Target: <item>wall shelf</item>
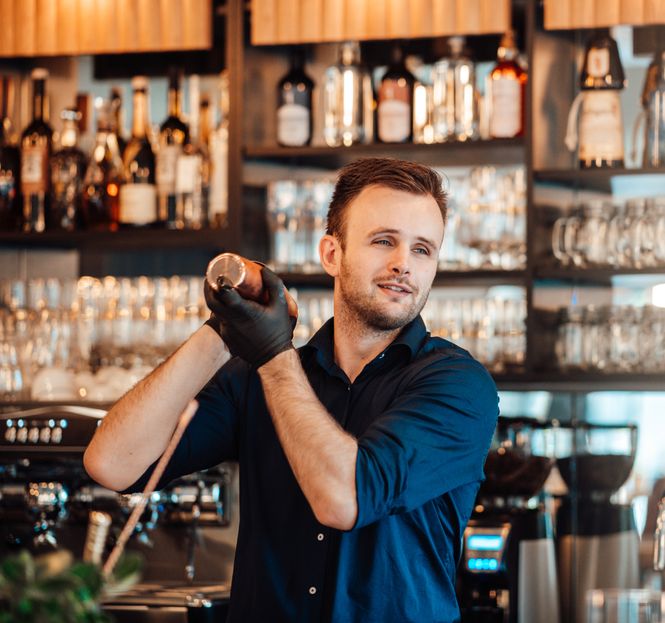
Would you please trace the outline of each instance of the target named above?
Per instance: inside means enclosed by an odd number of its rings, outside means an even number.
[[[581,189],[605,191],[611,191],[611,181],[613,177],[636,176],[665,176],[665,167],[658,168],[618,168],[596,169],[552,169],[534,170],[533,174],[535,183],[542,183],[575,187]],[[665,193],[665,179],[662,186]]]
[[[301,147],[282,147],[274,145],[245,146],[244,155],[249,159],[258,159],[331,168],[337,168],[358,158],[383,156],[413,160],[441,166],[465,166],[489,164],[519,164],[525,161],[524,139],[520,138],[429,144],[417,144],[409,143],[391,144],[375,143],[354,145],[347,147],[309,146]]]

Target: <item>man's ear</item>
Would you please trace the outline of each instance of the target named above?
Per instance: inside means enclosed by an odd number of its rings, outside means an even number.
[[[340,267],[342,253],[340,244],[336,237],[326,234],[321,239],[319,243],[319,253],[322,266],[327,274],[333,277],[338,276]]]

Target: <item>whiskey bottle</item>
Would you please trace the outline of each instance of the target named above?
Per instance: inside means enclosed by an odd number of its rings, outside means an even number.
[[[392,61],[382,79],[378,90],[377,125],[377,134],[380,141],[386,143],[402,143],[412,140],[412,116],[413,94],[415,79],[406,67],[402,48],[396,44],[392,49]]]
[[[304,53],[301,49],[293,55],[290,69],[277,85],[277,143],[283,146],[302,146],[310,144],[312,136],[312,95],[314,87],[314,83],[304,70]]]
[[[20,152],[12,140],[11,118],[13,113],[14,95],[14,83],[11,77],[2,75],[0,79],[0,230],[9,231],[15,230],[19,227],[20,219],[20,197],[19,193],[20,181]]]
[[[21,189],[23,197],[23,230],[27,232],[43,232],[46,228],[46,218],[49,201],[49,161],[51,156],[53,131],[48,122],[48,102],[46,92],[46,82],[48,78],[48,70],[41,68],[35,68],[31,74],[33,85],[32,120],[22,133],[21,142]]]

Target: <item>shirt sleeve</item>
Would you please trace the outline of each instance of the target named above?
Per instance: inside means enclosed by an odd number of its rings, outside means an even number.
[[[160,489],[178,477],[212,467],[226,460],[238,460],[238,413],[242,406],[244,390],[247,382],[247,367],[239,360],[233,359],[220,369],[195,398],[199,403],[197,411],[184,433],[156,488]],[[139,479],[121,493],[131,493],[143,490],[159,460],[158,458],[144,473]]]
[[[483,480],[484,462],[498,417],[498,396],[494,382],[482,365],[470,358],[446,358],[429,365],[416,376],[393,402],[388,410],[375,420],[360,438],[356,466],[356,481],[358,512],[355,529],[370,524],[387,515],[411,511],[428,501],[464,484]]]

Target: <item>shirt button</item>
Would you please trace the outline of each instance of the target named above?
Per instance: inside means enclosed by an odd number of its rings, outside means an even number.
[[[316,587],[312,586],[311,586],[308,591],[310,595],[315,595],[317,591]]]
[[[318,533],[317,536],[317,540],[319,541],[323,541],[324,539],[324,534],[322,533]]]

